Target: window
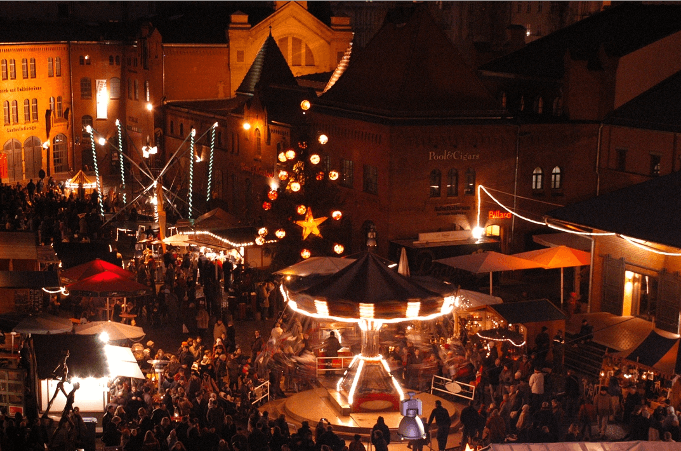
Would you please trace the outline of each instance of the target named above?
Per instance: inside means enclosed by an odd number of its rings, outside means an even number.
[[[10,124],[10,105],[9,101],[4,101],[3,106],[4,114],[3,116],[4,120],[4,124],[6,125]]]
[[[27,80],[29,72],[28,69],[28,60],[25,58],[23,58],[22,61],[22,78]]]
[[[86,77],[83,78],[82,77],[80,83],[81,99],[91,99],[92,97],[92,90],[91,79]]]
[[[48,57],[48,77],[53,77],[54,75],[54,62],[52,57]]]
[[[28,123],[29,122],[31,121],[31,114],[30,103],[29,99],[25,99],[24,102],[24,122]]]
[[[55,74],[57,77],[61,77],[61,59],[60,57],[56,57],[55,60]]]
[[[87,126],[93,127],[93,120],[92,116],[87,115],[83,115],[81,120],[82,126],[82,134],[84,137],[88,137],[89,135],[87,131]]]
[[[256,150],[256,158],[260,158],[262,156],[261,139],[261,132],[258,127],[255,130]]]
[[[448,171],[447,178],[447,197],[454,197],[458,196],[458,170],[453,168]]]
[[[551,188],[554,190],[558,190],[562,189],[562,172],[561,167],[557,166],[553,168],[551,175]]]
[[[531,13],[531,8],[532,2],[528,1],[527,3],[527,7],[526,11],[527,13]]]
[[[173,135],[174,135],[174,121],[171,120],[170,123],[170,134]]]
[[[9,62],[9,76],[12,80],[16,79],[16,66],[15,61],[14,59],[10,59]]]
[[[53,140],[53,158],[54,168],[55,172],[66,172],[68,169],[68,164],[66,148],[66,136],[63,134],[58,134]]]
[[[519,103],[519,110],[524,112],[525,104],[524,96],[521,95]]]
[[[543,114],[543,99],[540,95],[535,101],[535,113],[539,114],[539,115]]]
[[[119,55],[116,55],[115,58],[115,64],[118,66],[120,66],[121,62],[121,59]]]
[[[441,191],[441,170],[435,169],[431,171],[429,180],[430,184],[429,197],[440,197]]]
[[[183,125],[183,123],[181,123],[180,122],[179,127],[180,136],[184,136]]]
[[[618,148],[617,150],[616,148],[616,170],[624,172],[626,171],[626,163],[627,149]]]
[[[537,13],[541,13],[542,11],[542,2],[537,2]]]
[[[109,65],[114,65],[114,57],[113,55],[109,55]]]
[[[18,103],[15,99],[11,104],[11,108],[12,122],[13,124],[17,124],[19,122],[18,115]]]
[[[62,100],[62,96],[58,96],[56,100],[56,117],[61,118],[63,118],[63,111]]]
[[[114,77],[110,79],[110,92],[109,90],[110,99],[119,99],[120,97],[120,78]]]
[[[237,50],[236,55],[236,59],[237,63],[241,63],[245,62],[245,54],[244,50]]]
[[[352,188],[354,183],[354,173],[353,160],[341,159],[341,177],[340,184],[348,188]]]
[[[32,117],[31,118],[33,122],[39,121],[38,120],[38,103],[37,98],[35,98],[31,100],[31,113]]]
[[[322,159],[322,166],[323,170],[327,173],[331,170],[331,159],[329,155],[325,155]]]
[[[364,192],[371,194],[378,194],[378,178],[377,167],[369,165],[364,165],[363,186]]]
[[[90,55],[85,55],[84,60],[85,58],[85,65],[91,65],[91,60],[89,56]]]
[[[2,59],[1,64],[2,79],[5,80],[9,79],[8,78],[8,70],[7,61],[6,59]]]
[[[532,189],[536,191],[544,189],[543,188],[543,171],[540,167],[536,167],[533,171],[532,178]]]
[[[29,65],[30,74],[30,78],[36,78],[36,63],[35,58],[30,58]]]
[[[506,92],[501,92],[500,99],[501,107],[505,109],[507,106],[507,96]]]
[[[298,38],[293,37],[291,40],[292,46],[292,57],[291,61],[292,66],[301,66],[303,57],[302,48],[302,40]]]
[[[84,55],[80,55],[79,58],[79,64],[82,65],[80,66],[85,65],[85,59]]]
[[[133,80],[129,79],[127,81],[127,87],[128,99],[131,100],[132,100],[133,96],[132,81]]]
[[[658,176],[660,175],[661,163],[661,156],[656,154],[650,154],[650,175],[653,176]]]
[[[134,100],[138,100],[139,98],[139,85],[138,80],[134,80]]]
[[[146,102],[150,102],[150,85],[148,80],[144,82],[144,90],[145,100]]]
[[[556,97],[553,102],[553,115],[556,116],[561,116],[562,114],[562,98],[560,97]]]
[[[466,171],[466,182],[464,190],[464,195],[475,195],[476,181],[476,173],[474,169],[470,168]]]

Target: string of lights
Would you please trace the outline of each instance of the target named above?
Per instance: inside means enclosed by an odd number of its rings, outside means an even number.
[[[121,175],[121,185],[123,204],[126,205],[127,203],[126,195],[125,176],[124,167],[123,148],[122,133],[120,121],[117,118],[115,122],[117,129],[119,160]]]
[[[216,121],[211,129],[211,144],[210,153],[208,174],[207,187],[207,202],[209,202],[211,198],[212,179],[214,156],[215,143],[216,131],[218,124]]]
[[[104,217],[103,194],[101,184],[100,176],[98,168],[98,161],[94,137],[94,130],[89,124],[86,129],[90,136],[91,145],[93,156],[93,164],[95,172],[99,203],[101,216]]]
[[[191,129],[190,147],[189,170],[189,191],[188,189],[189,207],[188,218],[192,220],[193,212],[193,174],[194,156],[194,152],[195,136],[196,132],[195,129]]]

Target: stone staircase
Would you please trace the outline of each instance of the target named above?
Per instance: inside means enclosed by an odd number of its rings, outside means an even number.
[[[565,368],[574,370],[577,374],[581,374],[591,378],[598,379],[605,354],[607,350],[606,346],[596,343],[590,340],[583,343],[575,339],[575,335],[566,334],[566,341],[564,355],[564,364]]]

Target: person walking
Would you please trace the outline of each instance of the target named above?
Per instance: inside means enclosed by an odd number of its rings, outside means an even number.
[[[460,448],[465,450],[466,444],[471,443],[471,440],[476,437],[480,424],[482,420],[475,406],[474,402],[472,399],[467,406],[460,412],[460,421],[463,426],[461,443]]]
[[[530,404],[533,412],[538,411],[541,406],[543,400],[544,394],[544,375],[539,367],[535,367],[533,374],[529,377],[530,397]]]
[[[437,431],[436,436],[439,451],[446,451],[447,440],[451,423],[451,419],[449,413],[446,408],[443,407],[440,400],[436,400],[435,403],[436,406],[431,413],[428,420],[428,426],[430,427],[434,419],[437,426]]]
[[[599,434],[601,439],[605,437],[610,415],[614,415],[614,410],[612,404],[612,399],[607,391],[607,387],[602,386],[599,391],[594,397],[594,407],[596,412],[598,428],[599,428]]]

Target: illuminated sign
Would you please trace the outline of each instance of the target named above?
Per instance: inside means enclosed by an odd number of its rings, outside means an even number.
[[[489,211],[488,214],[488,218],[491,219],[511,219],[512,215],[510,212],[508,212],[497,210],[493,210],[495,211]]]

